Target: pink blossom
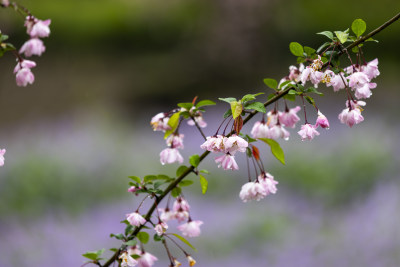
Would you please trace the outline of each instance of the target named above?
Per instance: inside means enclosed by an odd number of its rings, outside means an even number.
[[[235,134],[233,134],[233,135],[224,140],[225,153],[229,153],[232,155],[234,155],[237,151],[241,152],[245,152],[247,147],[248,147],[248,142]]]
[[[375,83],[366,83],[361,86],[355,88],[355,97],[359,99],[363,99],[368,98],[372,95],[372,93],[370,89],[372,89],[376,88],[377,84]]]
[[[203,223],[202,221],[198,220],[194,221],[190,221],[184,224],[178,226],[177,228],[181,231],[184,236],[191,237],[195,237],[199,236],[201,232],[200,227]]]
[[[24,53],[26,57],[29,57],[33,55],[37,55],[39,56],[45,51],[45,47],[43,43],[40,39],[36,38],[33,38],[24,43],[19,52],[20,54]]]
[[[253,138],[268,138],[268,134],[269,128],[267,124],[265,122],[261,121],[257,121],[254,125],[251,131],[251,136],[252,134]]]
[[[200,115],[198,115],[194,116],[194,119],[199,127],[203,128],[207,127],[207,123],[204,121],[203,117],[200,112]],[[194,126],[195,124],[193,120],[191,119],[187,121],[187,124],[191,126]]]
[[[321,69],[323,65],[323,63],[321,59],[321,57],[322,56],[318,55],[317,59],[313,60],[313,64],[312,62],[311,67],[314,71],[317,71]]]
[[[268,134],[268,138],[272,139],[276,139],[281,138],[285,140],[288,140],[290,135],[290,133],[285,129],[283,125],[277,124],[279,125],[275,125],[270,128]]]
[[[319,135],[319,132],[314,128],[316,127],[308,123],[307,123],[303,125],[302,124],[300,132],[299,130],[298,133],[301,136],[302,140],[303,141],[307,139],[308,140],[312,140],[314,137]]]
[[[137,192],[136,191],[141,189],[141,187],[138,187],[132,186],[130,187],[129,187],[127,191],[133,193]]]
[[[168,225],[164,222],[161,222],[157,224],[154,229],[155,229],[156,232],[158,236],[162,236],[166,231],[168,229]]]
[[[33,25],[31,25],[27,26],[27,32],[31,37],[32,38],[41,37],[39,38],[48,37],[50,33],[50,29],[49,26],[51,22],[50,18],[44,21],[35,19]],[[26,25],[28,24],[27,22]]]
[[[36,63],[34,61],[28,60],[23,60],[18,62],[14,69],[14,74],[18,72],[20,70],[24,68],[26,68],[30,69],[34,67],[36,67]]]
[[[133,212],[135,213],[126,214],[127,219],[130,224],[137,227],[146,223],[146,221],[144,217],[138,213],[137,212]]]
[[[2,5],[4,7],[8,7],[9,5],[9,0],[1,0],[0,5]]]
[[[173,205],[173,211],[177,212],[180,211],[185,211],[189,212],[190,208],[190,206],[186,200],[182,197],[178,197],[175,201]]]
[[[150,267],[155,264],[153,263],[158,260],[155,256],[147,252],[142,252],[139,259],[138,260],[138,267]]]
[[[323,115],[318,109],[318,116],[316,121],[315,128],[317,128],[319,126],[323,128],[329,129],[329,122],[325,115]]]
[[[356,72],[352,74],[348,77],[349,79],[349,86],[353,88],[355,88],[360,87],[369,82],[370,82],[370,80],[366,74],[362,72]]]
[[[135,259],[128,254],[129,253],[125,251],[120,254],[119,259],[121,259],[121,267],[132,267],[137,265],[138,263]]]
[[[165,113],[158,113],[158,114],[154,116],[151,120],[150,124],[151,124],[154,131],[162,131],[164,132],[168,130],[171,130],[171,127],[168,125],[169,117],[166,117]]]
[[[16,74],[16,83],[18,86],[22,86],[24,87],[28,85],[29,84],[33,84],[35,78],[33,74],[29,68],[21,68]]]
[[[277,192],[276,184],[278,184],[278,183],[270,173],[264,172],[265,173],[261,173],[258,177],[258,180],[265,190],[267,195],[271,193],[274,194]]]
[[[301,119],[297,116],[297,112],[301,109],[300,106],[296,106],[296,107],[289,109],[291,110],[286,110],[285,112],[279,113],[279,122],[287,127],[294,128],[295,128],[295,124]]]
[[[6,149],[0,149],[0,166],[4,166],[5,159],[4,156],[6,152]]]
[[[159,208],[160,218],[161,221],[166,222],[170,220],[175,218],[175,212],[170,211],[167,207],[166,209]]]
[[[374,78],[375,78],[380,75],[380,73],[378,69],[378,60],[377,58],[373,60],[367,63],[368,64],[361,67],[362,72],[366,74],[370,80]]]
[[[183,143],[183,139],[184,135],[183,134],[179,134],[173,133],[166,139],[166,144],[172,148],[183,149],[184,147]]]
[[[215,158],[215,162],[218,163],[218,167],[221,167],[225,170],[238,170],[239,168],[237,164],[233,155],[227,154],[225,154],[221,156]]]
[[[181,222],[187,220],[189,218],[189,214],[188,212],[181,209],[179,210],[178,211],[174,213],[174,218],[178,220],[178,222]]]
[[[183,163],[183,158],[179,152],[178,149],[174,148],[167,148],[163,150],[162,150],[160,154],[160,161],[162,165],[169,164],[171,164],[175,162]]]
[[[224,140],[227,139],[227,138],[221,135],[216,135],[218,136],[209,136],[207,137],[205,142],[200,146],[201,148],[211,152],[223,152],[225,148],[224,145]]]
[[[275,111],[271,111],[267,113],[267,124],[270,128],[271,127],[278,124],[279,118],[279,113]]]
[[[334,77],[332,77],[330,82],[328,83],[327,84],[328,87],[331,86],[333,87],[335,93],[336,92],[340,90],[340,89],[344,89],[346,87],[344,81],[347,78],[345,78],[338,74],[339,75],[334,75]]]
[[[289,77],[288,75],[289,80],[293,81],[298,82],[300,81],[300,77],[301,73],[304,69],[304,66],[301,62],[298,69],[297,67],[292,65],[292,66],[289,67]]]
[[[309,79],[311,82],[316,87],[317,87],[324,77],[324,73],[321,72],[313,69],[314,68],[309,67],[305,67],[307,68],[302,72],[301,79],[301,81],[304,85]]]
[[[345,109],[340,113],[338,117],[341,122],[351,127],[355,124],[358,124],[364,120],[363,116],[361,114],[361,110],[357,108],[353,108],[351,111],[348,107],[347,109]]]
[[[256,200],[258,201],[263,198],[267,195],[267,193],[264,187],[261,183],[257,182],[249,182],[245,184],[242,187],[239,195],[243,202],[246,202],[250,200]]]

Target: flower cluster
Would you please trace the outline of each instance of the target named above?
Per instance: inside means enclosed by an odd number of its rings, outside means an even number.
[[[250,200],[256,200],[258,201],[266,196],[270,194],[275,194],[277,191],[276,184],[278,184],[278,182],[274,180],[274,177],[270,174],[266,172],[264,172],[260,174],[255,182],[249,182],[243,185],[242,187],[239,195],[243,202],[246,202]]]
[[[239,136],[234,134],[228,137],[223,135],[209,136],[204,143],[200,146],[201,148],[214,153],[223,153],[223,155],[216,157],[215,161],[218,165],[218,167],[222,167],[225,170],[238,170],[239,168],[234,156],[236,152],[245,152],[248,146],[248,142]]]
[[[17,61],[17,65],[14,70],[14,72],[16,75],[16,82],[18,86],[26,86],[33,83],[35,79],[34,75],[31,70],[32,68],[36,66],[36,63],[33,61],[23,59],[19,54],[23,54],[27,57],[31,57],[33,55],[41,56],[41,55],[46,49],[43,42],[40,38],[48,37],[50,33],[50,29],[49,27],[51,20],[49,19],[44,21],[38,19],[31,15],[26,17],[25,24],[26,29],[30,39],[23,44],[19,51]]]
[[[121,267],[131,267],[135,266],[142,267],[148,267],[153,266],[155,262],[159,259],[158,258],[151,254],[145,251],[137,245],[128,248],[128,250],[124,251],[120,254],[119,258],[121,261]],[[137,257],[132,257],[132,255]]]

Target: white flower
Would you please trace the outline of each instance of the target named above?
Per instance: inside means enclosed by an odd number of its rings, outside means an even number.
[[[145,224],[146,222],[145,218],[143,216],[136,212],[128,214],[126,214],[126,216],[128,221],[131,225],[139,227],[141,225]]]

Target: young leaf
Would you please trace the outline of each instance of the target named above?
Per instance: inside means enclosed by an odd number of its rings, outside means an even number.
[[[225,102],[230,103],[234,101],[237,101],[236,98],[230,98],[232,97],[228,98],[217,98],[220,100]]]
[[[306,91],[306,93],[315,93],[319,95],[323,96],[324,94],[320,92],[315,88],[313,87],[309,87]]]
[[[135,239],[131,240],[128,241],[123,243],[124,245],[129,246],[135,246],[137,244],[137,240]]]
[[[342,44],[343,44],[347,41],[349,34],[345,31],[346,32],[340,31],[336,31],[334,32],[337,37]]]
[[[177,106],[181,107],[187,110],[190,110],[193,106],[193,104],[191,103],[178,103]]]
[[[140,184],[141,183],[141,179],[139,177],[135,176],[129,176],[129,178],[133,180],[137,183]]]
[[[204,106],[216,105],[217,104],[213,101],[209,100],[201,100],[203,101],[199,101],[196,105],[197,108]]]
[[[285,99],[291,101],[295,101],[296,99],[296,95],[289,94],[291,95],[288,94],[282,97]]]
[[[208,170],[204,169],[199,171],[202,173],[209,174],[210,172]]]
[[[155,175],[146,175],[143,179],[144,182],[147,183],[157,179],[157,176]]]
[[[200,179],[201,188],[202,190],[202,194],[205,194],[208,188],[208,182],[206,178],[202,175],[199,175]]]
[[[165,139],[175,131],[179,124],[179,122],[180,112],[176,112],[169,118],[168,123],[168,124],[171,128],[171,129],[166,131],[164,136],[164,140]]]
[[[307,96],[305,97],[308,102],[312,105],[315,106],[315,102],[313,98],[309,96]]]
[[[266,85],[272,89],[276,89],[278,85],[278,82],[274,79],[266,78],[263,80]]]
[[[289,84],[292,85],[292,81],[288,80],[290,81],[286,81],[282,83],[279,85],[279,89],[286,89],[286,88]]]
[[[196,168],[199,164],[200,163],[200,159],[199,155],[195,154],[196,155],[193,155],[189,157],[189,161],[192,166]]]
[[[243,103],[257,99],[256,98],[256,96],[257,96],[265,93],[258,93],[256,94],[248,94],[244,96],[243,97],[241,100],[242,104]]]
[[[123,234],[110,234],[110,237],[114,237],[119,240],[123,240],[124,238]]]
[[[326,42],[320,46],[317,50],[317,52],[319,55],[322,51],[322,50],[331,45],[331,43],[330,42]]]
[[[304,46],[304,52],[309,56],[313,56],[311,55],[315,54],[316,50],[310,47]]]
[[[241,114],[243,109],[243,105],[242,105],[241,101],[234,101],[230,102],[232,114],[232,117],[235,119]]]
[[[197,249],[188,241],[183,237],[177,234],[173,233],[171,234],[173,235],[179,239],[184,243],[194,250],[195,251],[197,252]]]
[[[140,232],[137,234],[137,238],[144,244],[147,244],[149,240],[149,234],[146,232]]]
[[[295,42],[291,42],[289,46],[291,53],[296,56],[301,57],[302,57],[304,52],[303,48],[299,43]]]
[[[365,32],[366,28],[366,23],[361,19],[357,19],[355,20],[354,20],[351,27],[353,32],[355,33],[357,37],[359,37]]]
[[[87,252],[83,254],[82,255],[82,256],[87,258],[91,260],[97,260],[98,258],[98,256],[96,252]]]
[[[256,146],[252,146],[252,154],[256,160],[260,160],[260,154],[258,148]]]
[[[181,190],[182,191],[180,187],[175,187],[175,188],[171,190],[171,196],[175,198],[179,196],[181,194]]]
[[[131,225],[127,225],[125,229],[125,236],[129,236],[132,231],[133,231],[134,227],[134,226]]]
[[[179,177],[186,171],[187,167],[184,165],[180,165],[182,166],[179,166],[176,172],[176,176]]]
[[[229,109],[224,113],[223,117],[224,119],[227,118],[232,115],[232,111],[233,110]]]
[[[193,181],[189,180],[184,180],[180,182],[179,185],[180,186],[182,187],[191,185],[192,183],[193,185]]]
[[[332,32],[330,31],[325,31],[317,33],[317,34],[323,35],[327,37],[332,40],[333,38],[334,37]]]
[[[265,138],[259,138],[259,140],[261,140],[267,144],[271,147],[271,151],[274,156],[283,164],[285,164],[285,160],[284,153],[278,142],[274,141],[276,140]]]
[[[263,103],[259,102],[255,102],[251,103],[247,105],[245,105],[245,108],[246,110],[253,109],[259,112],[266,113],[266,110]]]

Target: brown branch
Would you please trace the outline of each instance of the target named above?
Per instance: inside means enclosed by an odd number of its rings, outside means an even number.
[[[186,176],[193,172],[194,172],[195,166],[190,166],[178,177],[167,187],[161,195],[157,197],[157,201],[152,205],[147,213],[144,217],[148,222],[152,214],[157,207],[156,203],[160,203]],[[397,15],[374,30],[365,36],[357,40],[345,48],[350,49],[364,42],[384,29],[400,18],[400,12]],[[293,87],[289,87],[284,90],[280,91],[277,95],[264,103],[264,108],[276,102],[290,91]],[[120,251],[114,252],[114,255],[101,267],[107,267],[111,265],[118,257]],[[243,121],[243,125],[247,123],[251,119],[259,112],[254,109]],[[134,232],[129,236],[128,240],[133,240],[143,227],[143,225],[135,228]],[[210,151],[205,151],[200,157],[200,164],[210,153]],[[228,135],[232,135],[235,131],[231,131]],[[344,54],[342,50],[339,54],[340,55]],[[123,244],[122,250],[126,248]]]

